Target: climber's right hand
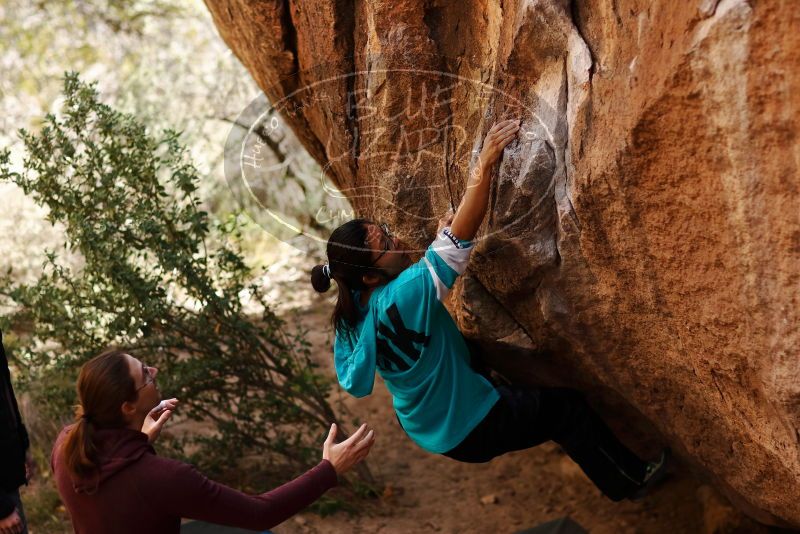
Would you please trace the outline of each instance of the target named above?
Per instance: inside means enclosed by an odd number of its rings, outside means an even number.
[[[515,138],[520,127],[521,120],[517,119],[509,119],[494,124],[487,134],[478,158],[478,166],[483,169],[489,169],[496,163],[506,146]]]
[[[437,236],[441,230],[446,227],[451,225],[453,221],[454,215],[453,211],[454,210],[450,209],[439,219],[437,229]]]

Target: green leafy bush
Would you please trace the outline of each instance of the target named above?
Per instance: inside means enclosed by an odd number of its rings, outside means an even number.
[[[12,333],[14,363],[26,372],[25,385],[43,416],[65,419],[76,401],[74,386],[78,366],[110,344],[122,346],[148,364],[160,368],[159,383],[163,392],[181,399],[180,414],[187,420],[200,421],[193,432],[166,440],[164,445],[186,456],[209,474],[230,478],[245,461],[251,474],[271,474],[258,483],[282,481],[318,460],[325,431],[336,418],[326,399],[330,384],[317,373],[309,357],[309,344],[271,311],[237,247],[238,221],[214,222],[201,208],[197,194],[198,176],[179,141],[179,133],[168,130],[154,137],[134,118],[100,103],[94,85],[86,85],[73,73],[66,76],[61,116],[48,115],[38,135],[20,130],[26,153],[23,168],[15,173],[9,151],[0,152],[0,179],[16,183],[39,204],[49,208],[49,221],[65,228],[64,251],[49,251],[39,279],[34,284],[18,284],[9,272],[0,282],[0,291],[13,311],[0,318],[2,329]],[[77,265],[63,260],[65,253],[79,258]]]

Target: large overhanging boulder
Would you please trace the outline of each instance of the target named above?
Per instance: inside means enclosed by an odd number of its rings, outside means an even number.
[[[473,151],[494,120],[519,116],[523,127],[518,141],[507,148],[493,187],[489,214],[467,273],[450,303],[464,333],[483,342],[497,367],[522,379],[577,385],[619,413],[630,415],[633,428],[653,434],[745,511],[759,520],[800,526],[800,381],[798,376],[800,259],[800,149],[797,141],[800,104],[800,12],[794,2],[631,0],[555,0],[450,2],[378,0],[369,2],[206,0],[220,33],[307,149],[359,214],[390,221],[408,242],[423,248],[433,235],[437,218],[463,193]]]

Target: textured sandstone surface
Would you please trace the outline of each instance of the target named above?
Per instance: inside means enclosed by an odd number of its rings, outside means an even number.
[[[221,34],[300,139],[359,213],[389,221],[408,242],[424,248],[436,226],[435,219],[463,194],[472,153],[493,121],[510,117],[522,118],[523,134],[507,149],[493,186],[490,210],[468,273],[453,294],[452,309],[465,333],[484,342],[495,366],[519,379],[581,387],[640,436],[670,445],[682,461],[749,514],[762,521],[800,525],[800,383],[798,293],[800,286],[800,145],[797,141],[800,106],[800,14],[794,1],[555,0],[446,2],[441,0],[285,1],[206,0]]]

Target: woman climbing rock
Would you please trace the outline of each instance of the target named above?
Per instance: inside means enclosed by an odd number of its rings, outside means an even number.
[[[520,130],[517,119],[496,123],[488,133],[460,205],[453,216],[442,220],[436,237],[419,262],[414,263],[404,245],[386,227],[364,219],[354,219],[335,229],[327,243],[328,264],[313,267],[311,277],[314,288],[321,293],[328,290],[331,279],[337,282],[338,297],[332,318],[335,334],[334,357],[339,383],[351,394],[359,398],[371,394],[376,370],[382,377],[392,397],[397,418],[407,435],[423,449],[464,462],[486,462],[507,452],[529,448],[550,440],[559,444],[604,494],[613,500],[642,497],[665,473],[666,453],[654,462],[645,462],[621,444],[576,390],[495,385],[471,368],[468,346],[442,301],[468,263],[473,240],[486,213],[493,165]]]

